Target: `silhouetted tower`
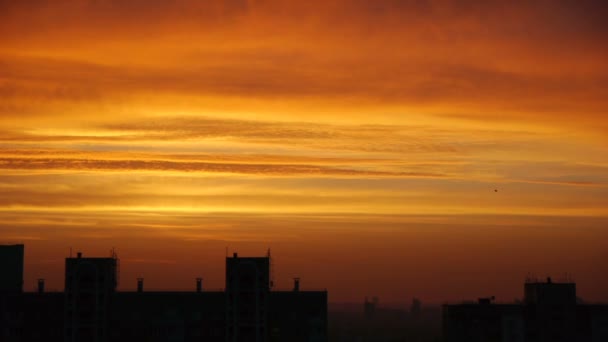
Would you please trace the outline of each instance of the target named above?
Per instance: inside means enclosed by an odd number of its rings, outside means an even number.
[[[378,297],[373,297],[371,301],[370,302],[366,296],[364,304],[364,317],[368,320],[369,320],[373,319],[377,308],[378,302],[379,302]]]
[[[23,243],[18,245],[0,245],[0,293],[20,293],[23,291],[24,247]]]
[[[243,258],[234,253],[232,258],[226,257],[226,341],[232,342],[241,341],[261,342],[268,340],[268,306],[270,286],[270,262],[269,257],[249,257]]]
[[[65,342],[71,342],[84,341],[99,342],[108,340],[108,308],[110,299],[117,286],[117,261],[116,254],[108,258],[84,258],[79,251],[76,258],[66,258],[65,273]]]
[[[525,287],[524,302],[526,305],[525,310],[525,314],[527,322],[526,328],[528,336],[535,336],[534,341],[544,342],[547,341],[576,341],[576,287],[575,283],[554,283],[550,277],[544,282],[534,281],[526,282]]]
[[[196,292],[199,293],[203,291],[203,288],[202,284],[203,280],[202,278],[196,278]]]
[[[421,301],[417,298],[413,298],[412,303],[410,309],[410,314],[412,318],[416,319],[420,318],[421,314],[422,306]]]
[[[37,292],[40,293],[44,293],[45,289],[45,280],[41,278],[37,280]]]
[[[144,278],[137,278],[137,291],[138,293],[142,293],[144,290]]]

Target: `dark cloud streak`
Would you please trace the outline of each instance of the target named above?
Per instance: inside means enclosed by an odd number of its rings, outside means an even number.
[[[446,175],[435,173],[370,171],[309,165],[251,164],[229,163],[187,162],[183,162],[160,160],[109,160],[87,159],[62,159],[40,158],[33,159],[27,158],[0,158],[0,169],[11,170],[63,170],[86,171],[132,171],[136,170],[143,171],[166,171],[189,172],[230,173],[261,175],[271,175],[348,176],[373,177],[430,177],[435,178],[446,177]]]

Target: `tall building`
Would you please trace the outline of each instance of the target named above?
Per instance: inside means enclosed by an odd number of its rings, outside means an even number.
[[[84,258],[79,251],[76,258],[65,258],[65,342],[71,342],[82,341],[101,342],[109,340],[107,328],[109,302],[117,287],[117,256],[106,258]]]
[[[232,258],[226,258],[226,331],[227,341],[233,342],[240,341],[262,342],[268,340],[268,306],[270,287],[270,257],[240,257],[235,252]]]
[[[52,341],[59,342],[63,340],[63,317],[61,313],[63,308],[63,295],[55,293],[44,293],[44,280],[40,279],[37,292],[23,292],[24,250],[24,245],[0,245],[0,341],[5,342],[34,341]]]
[[[23,243],[18,245],[0,245],[0,293],[5,292],[19,293],[23,291],[24,247]]]
[[[577,310],[576,287],[574,283],[553,283],[550,277],[546,282],[535,281],[526,283],[524,289],[524,320],[526,323],[526,336],[528,340],[541,341],[577,341],[578,334],[577,319]]]
[[[493,302],[493,298],[480,298],[477,303],[467,303],[452,305],[443,305],[443,330],[444,340],[448,342],[469,342],[484,341],[517,342],[557,342],[586,341],[591,342],[608,341],[608,305],[598,305],[577,303],[575,283],[555,283],[549,277],[546,282],[536,281],[528,281],[524,286],[524,299],[522,303],[504,304],[497,304]]]
[[[110,342],[153,341],[197,342],[202,341],[226,342],[243,341],[267,341],[322,342],[327,341],[327,290],[309,291],[299,289],[299,280],[292,290],[278,291],[270,289],[270,257],[241,258],[237,255],[226,259],[226,291],[205,291],[199,279],[193,279],[192,291],[145,291],[142,278],[136,291],[117,291],[119,260],[115,255],[107,258],[84,257],[79,252],[77,257],[65,259],[65,290],[61,292],[45,292],[43,281],[36,292],[0,292],[0,342],[28,342],[33,341],[56,342],[106,341]],[[1,264],[9,263],[9,258],[2,258]]]

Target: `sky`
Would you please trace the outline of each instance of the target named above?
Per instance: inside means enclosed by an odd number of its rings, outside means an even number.
[[[114,247],[121,260],[120,289],[135,289],[137,277],[145,277],[147,289],[194,289],[194,278],[203,276],[206,288],[223,288],[225,253],[256,256],[271,249],[276,287],[289,289],[293,277],[300,277],[303,289],[328,289],[330,302],[361,302],[365,296],[378,296],[381,303],[408,303],[414,296],[432,304],[494,295],[504,303],[522,296],[525,277],[574,278],[580,296],[590,301],[608,301],[608,26],[608,5],[603,1],[488,1],[310,0],[301,2],[268,0],[138,0],[0,1],[0,243],[26,243],[25,290],[33,289],[37,278],[46,278],[49,289],[63,289],[63,259],[73,250],[88,256],[108,256]]]

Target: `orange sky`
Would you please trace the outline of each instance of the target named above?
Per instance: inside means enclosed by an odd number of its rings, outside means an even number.
[[[0,243],[26,242],[26,288],[33,287],[35,278],[46,277],[50,288],[62,288],[63,259],[71,247],[90,255],[105,255],[115,246],[122,260],[121,288],[134,288],[135,278],[143,275],[149,288],[192,288],[195,277],[204,276],[207,287],[223,288],[223,258],[227,248],[248,255],[273,250],[278,287],[288,287],[292,277],[301,276],[303,287],[329,288],[331,301],[361,301],[364,296],[378,295],[383,302],[407,302],[412,296],[435,302],[493,295],[506,302],[521,295],[525,275],[573,275],[584,298],[608,301],[608,118],[608,84],[607,5],[600,1],[536,1],[516,2],[359,0],[286,2],[273,0],[191,1],[0,1]]]

